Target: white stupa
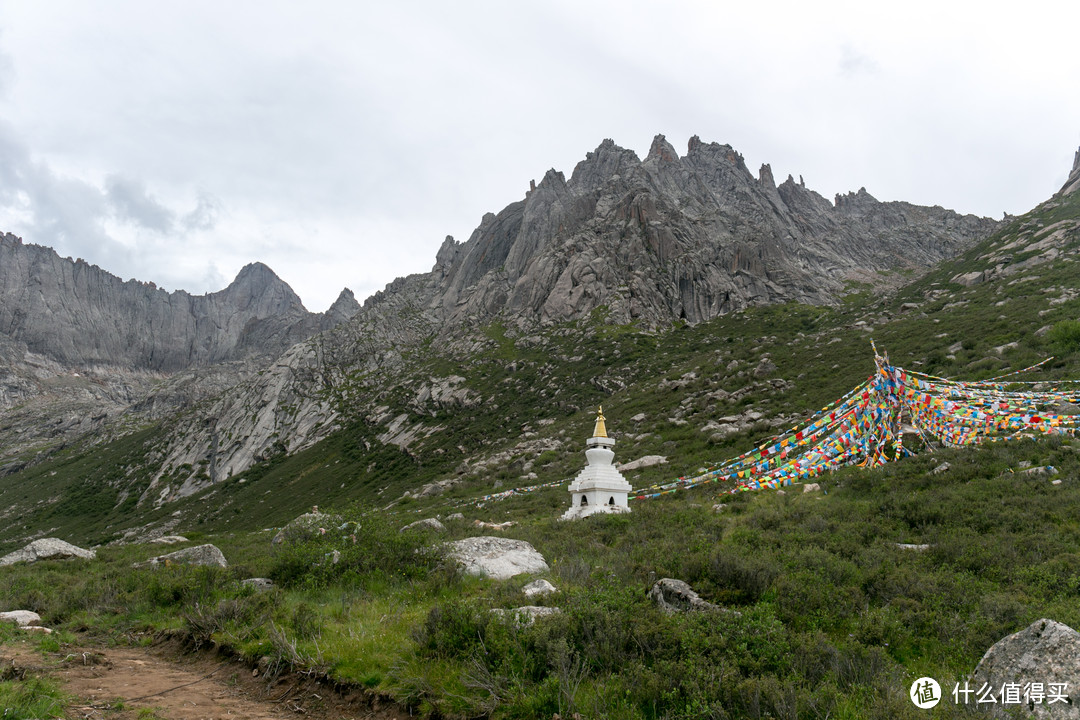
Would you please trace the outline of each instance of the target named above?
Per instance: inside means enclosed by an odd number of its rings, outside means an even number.
[[[612,464],[614,440],[607,436],[605,421],[601,407],[598,412],[593,434],[586,442],[588,447],[585,452],[588,463],[570,485],[571,506],[560,519],[566,520],[584,517],[598,513],[629,513],[628,494],[633,488]]]

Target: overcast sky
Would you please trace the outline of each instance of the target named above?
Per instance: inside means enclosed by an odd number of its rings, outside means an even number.
[[[311,310],[322,311],[347,286],[362,300],[399,275],[430,270],[445,235],[465,241],[485,213],[500,211],[552,167],[567,173],[606,137],[643,156],[658,132],[684,154],[689,136],[733,145],[753,171],[769,162],[778,181],[791,173],[828,198],[863,186],[879,200],[903,200],[992,216],[1022,213],[1060,189],[1080,142],[1080,4],[1060,2],[663,2],[556,0],[533,2],[269,2],[0,0],[0,229],[128,277],[195,293],[220,290],[250,261],[263,261],[292,286]]]

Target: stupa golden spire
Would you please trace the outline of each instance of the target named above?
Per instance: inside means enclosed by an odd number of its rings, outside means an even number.
[[[605,420],[602,409],[602,406],[599,406],[598,409],[596,422],[594,428],[593,437],[600,437],[607,438]]]

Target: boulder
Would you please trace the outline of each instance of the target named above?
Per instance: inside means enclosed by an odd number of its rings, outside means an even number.
[[[280,545],[284,543],[300,543],[326,534],[332,529],[341,526],[344,521],[338,516],[319,512],[316,505],[313,511],[299,516],[278,531],[272,540],[272,545]]]
[[[268,578],[254,577],[252,578],[248,578],[241,581],[241,585],[245,587],[251,587],[257,590],[268,590],[274,587],[273,581]]]
[[[547,572],[549,567],[542,555],[526,541],[499,537],[479,536],[451,542],[446,545],[449,557],[459,563],[466,574],[502,580],[521,574],[530,574]]]
[[[408,531],[417,530],[430,530],[440,532],[446,532],[446,526],[436,518],[428,518],[413,522],[401,528],[399,532],[403,533]]]
[[[0,566],[10,565],[21,562],[33,563],[39,560],[72,558],[93,559],[97,556],[94,550],[86,550],[56,538],[43,538],[32,542],[20,550],[15,551],[0,558]]]
[[[494,523],[478,520],[474,520],[473,525],[478,528],[491,529],[501,531],[517,525],[517,521],[507,521],[500,523]]]
[[[1036,466],[1024,470],[1020,473],[1031,477],[1046,477],[1058,474],[1059,473],[1058,469],[1052,466]]]
[[[416,491],[407,491],[403,494],[402,498],[418,498],[433,497],[441,494],[461,483],[460,479],[455,478],[451,478],[429,483],[424,485]]]
[[[526,597],[542,597],[559,592],[557,588],[546,579],[538,579],[524,586],[521,590]]]
[[[519,627],[525,627],[533,624],[538,618],[551,616],[561,612],[560,608],[555,607],[533,606],[524,606],[519,608],[509,609],[492,609],[491,612],[502,617],[510,617],[515,625]]]
[[[136,563],[135,567],[184,564],[189,565],[227,567],[227,562],[221,551],[215,546],[211,544],[205,544],[184,549],[150,559],[144,562]]]
[[[1013,717],[1008,711],[1015,712],[1018,708],[1000,702],[1001,689],[1005,683],[1019,683],[1022,687],[1029,683],[1042,683],[1047,696],[1040,704],[1030,700],[1024,704],[1025,717],[1040,718],[1080,718],[1080,687],[1076,681],[1080,676],[1080,633],[1068,626],[1050,619],[1040,619],[1021,631],[1003,638],[989,648],[975,669],[968,685],[977,690],[987,683],[994,688],[998,703],[985,705],[988,717],[999,718]],[[1052,685],[1063,685],[1068,701],[1050,703]]]
[[[822,490],[819,483],[807,483],[803,485],[803,493],[813,492]]]
[[[649,455],[637,459],[617,466],[617,469],[621,472],[628,472],[642,468],[668,463],[667,456]]]
[[[948,462],[943,462],[937,466],[930,471],[931,475],[938,475],[948,471],[951,467]]]
[[[458,513],[454,513],[447,516],[446,521],[455,521],[464,520],[464,515],[459,512]]]
[[[717,606],[701,599],[699,595],[684,581],[670,578],[662,578],[654,584],[648,595],[651,600],[662,610],[669,613],[699,611],[710,611],[722,609]]]
[[[189,542],[189,541],[186,537],[178,535],[169,535],[151,539],[149,542],[161,544],[175,544]]]
[[[14,623],[20,627],[33,626],[41,622],[41,618],[39,614],[31,611],[23,610],[0,612],[0,622]]]

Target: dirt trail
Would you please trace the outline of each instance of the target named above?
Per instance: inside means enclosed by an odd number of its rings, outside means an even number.
[[[21,643],[0,647],[0,655],[7,666],[13,662],[33,673],[49,676],[63,684],[65,692],[78,698],[69,708],[67,717],[88,720],[137,720],[140,710],[152,709],[155,717],[165,720],[295,720],[300,717],[318,720],[335,720],[369,718],[373,720],[397,720],[408,717],[395,707],[374,705],[360,692],[342,695],[330,686],[302,676],[287,676],[269,684],[253,675],[248,666],[203,654],[182,654],[170,644],[153,648],[69,648],[45,658],[31,646]]]

